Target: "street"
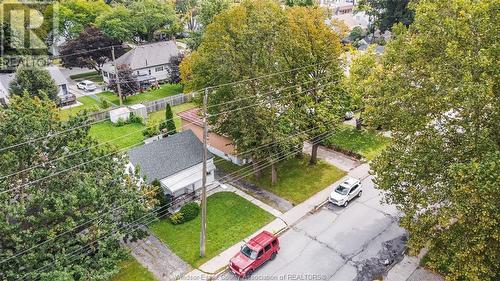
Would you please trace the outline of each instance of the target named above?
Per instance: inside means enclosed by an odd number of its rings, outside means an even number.
[[[382,196],[380,192],[374,188],[371,178],[367,177],[363,181],[363,196],[352,200],[348,207],[344,208],[327,203],[315,213],[307,215],[288,230],[280,238],[281,249],[275,260],[268,262],[255,271],[251,279],[260,280],[373,280],[382,275],[395,263],[402,259],[406,240],[405,231],[397,225],[397,211],[395,207],[380,203]],[[238,279],[230,272],[225,272],[217,279],[222,280]]]

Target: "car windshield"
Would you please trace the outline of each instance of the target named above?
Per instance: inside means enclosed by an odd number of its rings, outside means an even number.
[[[335,192],[340,194],[343,195],[347,195],[349,191],[349,188],[348,188],[344,186],[341,185],[339,186],[335,189]]]
[[[256,259],[257,255],[257,252],[251,249],[246,245],[244,245],[241,249],[241,253],[242,253],[246,256],[251,259]]]

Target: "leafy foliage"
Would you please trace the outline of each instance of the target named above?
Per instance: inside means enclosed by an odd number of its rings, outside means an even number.
[[[382,31],[390,30],[394,24],[401,23],[408,27],[413,21],[414,15],[414,11],[411,9],[410,4],[412,0],[361,0],[357,3],[360,9],[366,11],[368,15],[369,15],[375,18],[374,27]]]
[[[173,113],[170,104],[168,104],[166,105],[165,114],[165,121],[160,124],[159,127],[160,131],[164,131],[167,135],[172,135],[176,133],[176,129],[175,122],[173,118]]]
[[[108,87],[119,96],[118,85],[119,81],[120,85],[122,98],[126,99],[127,96],[133,95],[139,92],[140,88],[139,84],[137,81],[137,76],[132,70],[129,66],[124,64],[125,65],[120,65],[116,67],[118,73],[118,82],[117,80],[115,75],[110,79]]]
[[[183,219],[185,223],[186,222],[192,220],[197,217],[200,211],[200,206],[195,202],[190,202],[181,207],[180,211],[183,215]]]
[[[79,36],[69,41],[63,45],[60,51],[62,58],[62,63],[64,67],[86,67],[100,72],[103,65],[107,62],[112,59],[112,51],[110,46],[115,46],[115,53],[116,57],[123,55],[125,51],[121,45],[121,42],[111,38],[102,33],[100,29],[96,27],[87,27]]]
[[[22,65],[17,68],[15,78],[11,82],[9,86],[9,90],[12,95],[22,96],[26,93],[30,94],[31,97],[37,97],[42,98],[46,95],[50,99],[53,101],[57,101],[59,89],[47,70],[41,68],[29,66],[24,66]]]
[[[58,17],[59,21],[59,32],[68,40],[76,38],[87,28],[91,26],[99,15],[110,10],[110,6],[106,5],[104,1],[74,0],[61,0]]]
[[[376,159],[373,166],[377,185],[388,192],[386,200],[397,205],[404,215],[400,224],[410,232],[409,245],[414,254],[424,247],[429,249],[426,260],[428,266],[443,273],[448,280],[498,280],[500,271],[499,264],[500,228],[498,224],[499,196],[500,191],[498,166],[500,137],[498,126],[499,107],[498,90],[498,24],[498,1],[476,1],[454,0],[445,2],[436,0],[420,0],[417,6],[414,23],[407,29],[400,24],[396,29],[396,39],[388,43],[379,71],[375,71],[369,107],[370,117],[389,128],[393,133],[393,144]]]
[[[140,236],[143,231],[133,231],[142,220],[135,221],[143,216],[154,205],[154,189],[139,183],[134,175],[127,175],[124,168],[128,161],[123,157],[118,157],[110,147],[100,146],[88,135],[88,119],[81,115],[66,122],[60,121],[54,103],[46,99],[12,96],[10,108],[0,111],[0,147],[4,148],[41,137],[44,141],[33,141],[0,152],[0,168],[2,172],[0,191],[0,260],[6,261],[0,264],[0,279],[11,280],[23,278],[31,280],[86,280],[98,277],[107,279],[115,272],[117,263],[125,257],[125,252],[120,245],[121,237],[132,238]],[[61,134],[54,133],[74,128]],[[92,160],[92,165],[83,164]]]

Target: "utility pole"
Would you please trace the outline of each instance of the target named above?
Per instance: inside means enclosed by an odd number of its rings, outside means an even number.
[[[208,154],[207,150],[208,128],[208,121],[207,119],[208,115],[207,111],[208,95],[208,88],[206,88],[203,99],[203,144],[204,150],[203,154],[202,183],[202,187],[201,208],[202,212],[201,217],[201,222],[200,245],[200,257],[205,257],[206,232],[206,226],[207,204],[206,184],[207,168],[207,162]]]
[[[118,92],[119,98],[119,104],[121,107],[123,103],[122,100],[122,96],[120,80],[118,71],[117,70],[115,55],[115,49],[113,45],[112,48],[112,56],[114,68],[115,76],[116,74],[116,80]]]

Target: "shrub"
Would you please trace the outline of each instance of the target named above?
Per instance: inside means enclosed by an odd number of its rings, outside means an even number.
[[[169,218],[171,222],[171,223],[175,225],[180,224],[185,222],[183,214],[179,211],[171,215]]]
[[[116,127],[120,127],[126,125],[127,123],[123,118],[119,118],[117,122],[115,124]]]
[[[132,113],[129,119],[129,123],[132,123],[143,124],[143,119],[142,117]]]
[[[195,202],[190,202],[181,207],[181,208],[179,212],[182,213],[183,217],[183,222],[186,222],[192,220],[198,216],[200,210],[200,206]]]
[[[105,99],[101,99],[101,107],[104,109],[106,109],[110,107],[111,105],[109,101]]]
[[[159,134],[159,132],[158,125],[151,120],[148,120],[147,125],[146,124],[147,128],[143,130],[143,136],[145,136],[147,138],[155,136]]]

